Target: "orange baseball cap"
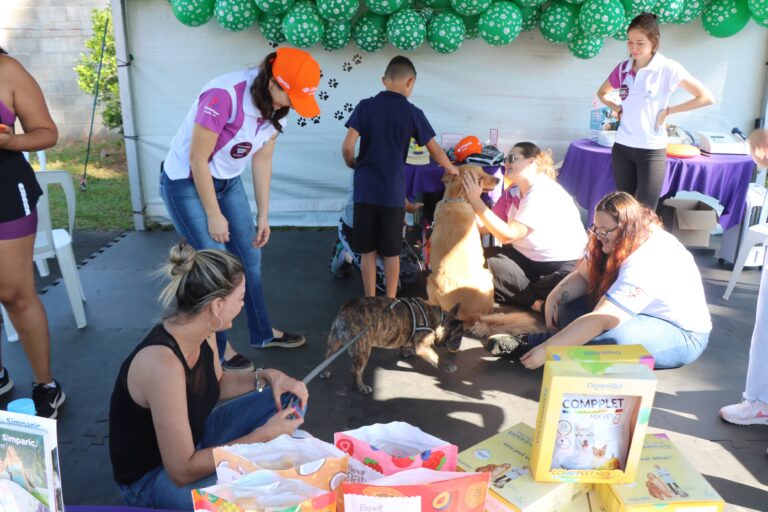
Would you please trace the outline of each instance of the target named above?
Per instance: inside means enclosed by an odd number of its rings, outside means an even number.
[[[454,149],[454,153],[458,162],[463,162],[469,155],[482,153],[482,145],[476,136],[467,136],[460,140],[456,145]]]
[[[302,117],[311,118],[320,114],[320,108],[314,96],[320,80],[320,67],[310,54],[302,50],[293,48],[277,48],[277,55],[272,64],[272,73],[275,80],[288,95],[294,110]]]

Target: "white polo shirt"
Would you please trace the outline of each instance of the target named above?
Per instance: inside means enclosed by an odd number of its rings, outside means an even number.
[[[657,130],[655,126],[658,113],[669,105],[669,98],[683,80],[690,76],[683,66],[657,52],[646,67],[637,70],[636,74],[632,71],[633,59],[622,62],[613,70],[608,79],[612,87],[619,90],[623,112],[615,142],[632,148],[653,149],[664,149],[667,144],[667,135],[663,125]]]
[[[644,314],[665,320],[685,330],[700,333],[707,333],[711,331],[712,325],[700,273],[691,253],[672,235],[659,227],[653,225],[650,237],[622,263],[616,280],[606,293],[606,298],[627,312],[632,315]]]
[[[189,110],[181,126],[172,140],[169,151],[164,161],[164,170],[170,180],[191,178],[191,169],[189,160],[192,132],[195,124],[219,134],[214,150],[209,159],[209,167],[213,177],[221,179],[229,179],[239,176],[244,170],[248,161],[246,157],[251,156],[275,135],[277,131],[268,120],[262,119],[261,115],[251,99],[250,88],[258,73],[258,68],[249,68],[217,77],[208,83]],[[281,126],[285,126],[286,118],[280,120]]]

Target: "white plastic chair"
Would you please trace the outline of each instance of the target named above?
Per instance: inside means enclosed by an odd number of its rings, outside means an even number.
[[[727,301],[730,297],[741,274],[744,266],[751,250],[755,246],[761,243],[768,244],[768,221],[749,227],[745,233],[740,243],[737,254],[737,258],[728,284],[722,298]],[[766,194],[762,207],[762,211],[766,211],[768,207],[768,194]],[[768,250],[765,254],[768,255]]]
[[[35,240],[34,259],[42,276],[49,275],[47,259],[57,257],[62,277],[78,328],[84,328],[87,324],[83,303],[85,298],[72,247],[72,234],[74,226],[75,206],[76,197],[71,175],[68,171],[58,170],[47,170],[34,173],[44,193],[37,202],[38,228]],[[52,229],[48,193],[48,187],[54,184],[61,185],[65,194],[67,205],[69,230],[63,229]],[[18,335],[7,316],[6,311],[2,308],[3,319],[5,324],[8,341],[18,341]]]

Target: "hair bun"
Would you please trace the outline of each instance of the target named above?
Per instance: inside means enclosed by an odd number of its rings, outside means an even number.
[[[169,260],[170,264],[168,269],[170,276],[179,276],[188,273],[193,267],[197,252],[193,247],[181,241],[178,245],[174,245],[169,252]]]

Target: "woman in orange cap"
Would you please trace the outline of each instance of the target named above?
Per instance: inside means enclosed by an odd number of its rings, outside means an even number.
[[[226,249],[241,260],[246,270],[245,308],[252,346],[260,348],[275,347],[292,348],[305,344],[304,336],[284,332],[273,328],[268,315],[261,284],[261,249],[269,240],[268,206],[273,154],[276,140],[285,125],[288,112],[292,108],[301,116],[309,118],[319,115],[320,110],[314,96],[320,77],[320,67],[308,52],[292,48],[281,48],[267,56],[258,67],[241,70],[215,78],[206,85],[188,112],[180,128],[171,142],[171,147],[161,167],[161,193],[170,217],[180,236],[196,249]],[[224,356],[223,368],[229,371],[253,371],[253,363],[226,346],[226,334],[219,325],[215,325],[220,352]],[[255,225],[241,177],[248,160],[250,156],[258,214]]]

